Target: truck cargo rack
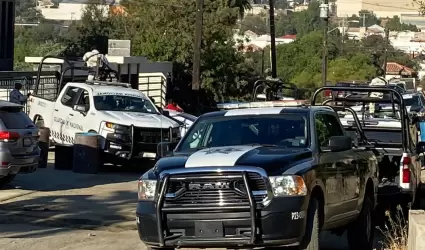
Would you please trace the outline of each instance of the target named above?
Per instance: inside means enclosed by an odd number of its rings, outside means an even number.
[[[384,86],[382,87],[369,86],[359,87],[343,87],[329,86],[325,86],[316,90],[312,97],[311,105],[317,105],[316,101],[320,93],[327,90],[336,91],[348,91],[364,93],[377,93],[390,94],[390,99],[385,99],[377,97],[354,98],[356,97],[350,95],[350,98],[336,97],[331,97],[333,98],[325,101],[326,102],[347,102],[370,103],[388,103],[392,104],[393,113],[395,110],[395,103],[399,106],[401,129],[402,141],[401,145],[404,152],[412,152],[413,150],[411,143],[410,132],[409,119],[407,111],[405,107],[403,98],[401,94],[395,90]],[[393,147],[396,145],[392,143],[383,143],[371,142],[378,147],[387,146]],[[368,130],[374,130],[374,128],[364,127],[363,128],[364,131]],[[377,128],[381,130],[386,128]],[[352,117],[358,117],[356,115]]]
[[[233,176],[242,177],[248,199],[249,206],[236,205],[232,206],[210,206],[202,208],[198,207],[186,207],[182,206],[181,208],[164,208],[164,205],[166,197],[166,193],[169,187],[169,182],[173,179],[173,175],[180,174],[189,174],[197,170],[187,170],[183,172],[173,173],[173,170],[163,172],[160,177],[159,185],[160,187],[156,202],[157,231],[158,235],[159,245],[161,247],[167,246],[165,241],[179,236],[167,235],[167,230],[164,219],[164,213],[168,212],[189,211],[231,211],[242,211],[249,210],[251,225],[251,233],[248,239],[237,237],[232,237],[231,241],[240,241],[238,240],[249,241],[246,243],[253,245],[257,240],[257,204],[249,184],[248,173],[250,171],[242,170],[238,167],[230,169],[232,170],[221,169],[222,173],[231,172]],[[212,173],[211,170],[204,169],[200,171],[204,173]],[[226,238],[220,238],[224,240],[230,240]],[[185,241],[185,245],[191,243]],[[259,175],[265,176],[264,173]],[[256,171],[252,171],[252,172],[259,173]],[[211,176],[215,178],[217,177]]]

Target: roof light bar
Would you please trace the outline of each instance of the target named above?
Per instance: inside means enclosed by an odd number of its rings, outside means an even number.
[[[296,106],[307,105],[307,101],[303,100],[281,100],[279,101],[254,102],[238,103],[223,103],[217,104],[217,108],[222,109],[237,109],[256,108],[262,108],[279,107]]]

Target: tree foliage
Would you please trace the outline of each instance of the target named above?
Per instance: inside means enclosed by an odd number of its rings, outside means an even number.
[[[115,15],[99,5],[89,5],[85,10],[80,22],[75,21],[65,30],[59,25],[43,22],[37,27],[17,28],[15,36],[15,51],[16,67],[21,68],[27,66],[22,63],[25,56],[42,56],[48,54],[63,54],[69,56],[80,56],[105,37],[112,39],[130,39],[132,43],[132,55],[137,56],[144,56],[153,61],[174,61],[174,80],[181,91],[189,91],[192,73],[194,36],[196,17],[196,3],[192,0],[169,0],[164,3],[142,0],[126,0],[121,2],[127,12]],[[264,67],[269,67],[269,47],[262,51],[242,53],[233,39],[236,28],[242,31],[251,30],[259,34],[268,34],[268,15],[245,15],[245,10],[251,7],[248,0],[205,0],[203,30],[203,38],[201,54],[202,100],[206,103],[248,97],[252,88],[252,82],[263,74]],[[300,87],[308,89],[312,91],[321,84],[323,43],[323,23],[319,16],[319,2],[313,1],[307,10],[286,15],[277,11],[276,22],[276,32],[278,37],[287,34],[297,34],[297,40],[291,44],[277,45],[277,62],[278,76],[284,80],[295,83]],[[372,65],[371,54],[375,53],[382,65],[386,41],[379,36],[373,36],[358,42],[341,38],[339,32],[331,32],[329,36],[328,51],[328,79],[332,81],[349,80],[365,80],[374,77],[376,73],[376,67]],[[414,63],[406,56],[388,45],[389,61],[395,61],[414,68]],[[378,22],[371,12],[367,17],[369,23]]]

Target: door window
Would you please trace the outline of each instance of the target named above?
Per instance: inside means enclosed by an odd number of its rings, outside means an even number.
[[[329,147],[328,142],[331,136],[340,136],[344,135],[344,134],[339,123],[338,122],[336,117],[332,115],[328,114],[317,114],[315,120],[316,126],[316,130],[318,141],[320,147]]]
[[[90,103],[89,94],[87,90],[84,90],[81,94],[77,103],[77,105],[84,105],[86,107],[86,111],[88,111],[90,108]]]
[[[73,103],[75,103],[75,101],[77,97],[77,93],[79,89],[78,87],[68,87],[64,95],[62,96],[61,101],[62,104],[69,107],[72,107]]]

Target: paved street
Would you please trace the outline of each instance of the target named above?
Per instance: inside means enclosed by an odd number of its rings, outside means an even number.
[[[144,245],[140,241],[135,230],[135,213],[137,181],[140,174],[135,171],[108,171],[95,175],[83,175],[64,170],[53,170],[52,163],[48,169],[38,169],[35,173],[28,175],[21,175],[8,187],[0,191],[0,249],[7,250],[23,249],[30,250],[61,249],[65,250],[128,249],[143,249]],[[336,249],[343,250],[348,249],[345,238],[329,235],[324,235],[322,241],[324,250],[331,250]]]

